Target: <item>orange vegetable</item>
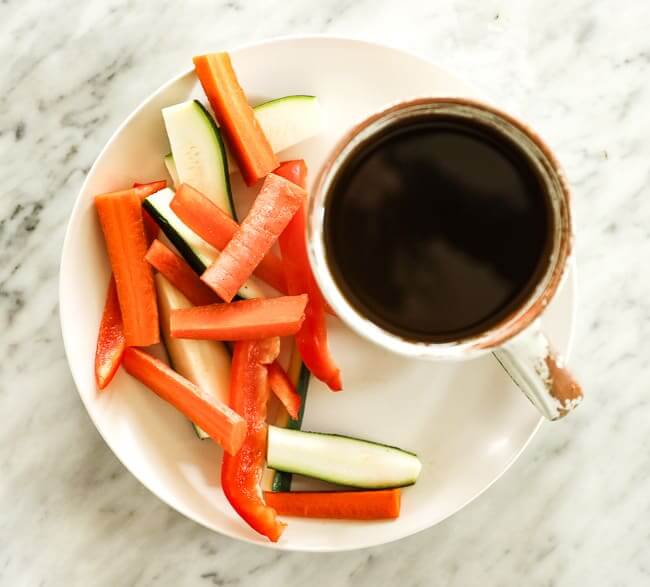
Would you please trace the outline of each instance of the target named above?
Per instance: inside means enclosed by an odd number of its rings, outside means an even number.
[[[176,338],[209,339],[226,341],[259,339],[276,336],[289,336],[296,333],[303,321],[305,307],[308,299],[306,295],[261,299],[255,299],[239,301],[228,304],[218,304],[175,310],[171,312],[170,325],[171,335]]]
[[[278,166],[278,161],[251,108],[233,70],[229,54],[224,52],[193,57],[196,74],[211,105],[220,127],[224,132],[232,152],[238,162],[243,177],[247,184],[251,185],[265,176]]]
[[[157,239],[152,243],[147,252],[145,259],[157,270],[195,306],[207,305],[219,302],[217,296],[200,280],[198,276],[183,259],[172,251]]]
[[[151,267],[144,259],[147,250],[147,246],[141,207],[141,198],[136,191],[137,187],[126,191],[103,194],[95,197],[95,203],[106,242],[109,256],[115,279],[123,323],[123,328],[127,346],[147,346],[159,342],[158,316],[155,291]]]
[[[100,390],[104,389],[111,381],[119,366],[126,347],[126,343],[123,331],[121,315],[115,281],[111,275],[107,292],[105,305],[100,325],[95,357],[95,376],[97,385]]]
[[[230,216],[199,191],[186,184],[180,184],[171,202],[170,207],[184,223],[204,240],[219,250],[223,250],[239,228],[239,224]],[[254,271],[258,276],[281,293],[286,293],[286,287],[282,263],[279,257],[270,250]]]
[[[138,349],[129,348],[124,352],[123,365],[127,372],[148,387],[161,398],[172,405],[203,430],[229,454],[235,454],[243,444],[246,433],[246,423],[242,417],[229,407],[181,376],[159,360]]]
[[[296,391],[294,386],[287,374],[278,362],[276,361],[268,366],[268,376],[270,388],[282,403],[292,419],[297,419],[299,414],[301,402],[301,397]]]
[[[265,500],[267,505],[275,509],[279,515],[314,518],[372,520],[398,518],[400,511],[400,489],[390,489],[386,490],[339,492],[265,492]]]
[[[266,179],[248,214],[232,238],[212,265],[206,269],[201,278],[209,286],[225,301],[230,302],[265,256],[304,201],[305,191],[291,182],[271,173]]]

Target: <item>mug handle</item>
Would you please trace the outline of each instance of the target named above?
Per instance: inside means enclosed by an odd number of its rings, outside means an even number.
[[[493,353],[505,370],[537,409],[549,420],[556,420],[563,417],[575,408],[581,402],[583,395],[581,387],[565,367],[562,359],[553,349],[547,337],[542,330],[540,321],[536,320],[527,329]]]

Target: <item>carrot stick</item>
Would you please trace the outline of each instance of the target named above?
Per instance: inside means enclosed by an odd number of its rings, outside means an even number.
[[[268,378],[270,387],[273,392],[283,404],[292,419],[297,419],[300,410],[301,398],[287,374],[277,361],[268,365]]]
[[[230,454],[236,454],[243,443],[246,435],[246,423],[242,417],[224,403],[207,393],[183,377],[159,360],[138,349],[129,348],[124,352],[123,365],[127,372],[148,387],[161,398],[172,405],[206,432]]]
[[[106,242],[109,256],[115,279],[127,346],[147,346],[159,342],[158,316],[152,270],[144,258],[147,250],[146,238],[142,216],[141,199],[134,188],[120,192],[107,193],[95,197],[95,203]]]
[[[178,338],[205,339],[233,341],[237,340],[251,340],[279,336],[289,336],[295,334],[304,320],[304,312],[308,298],[307,294],[298,296],[287,296],[265,299],[261,298],[234,302],[227,304],[218,304],[175,310],[171,312],[170,324],[171,336]]]
[[[305,193],[303,189],[284,178],[270,173],[266,179],[249,213],[217,259],[206,270],[200,278],[208,285],[226,302],[231,301],[243,283],[248,279],[270,249],[304,201]]]
[[[195,306],[207,305],[219,302],[217,296],[200,280],[198,276],[181,257],[176,254],[158,240],[154,240],[146,254],[145,259],[190,301]]]
[[[204,240],[219,250],[223,250],[239,228],[239,224],[229,215],[199,191],[186,184],[180,184],[171,202],[170,207],[184,223]],[[256,268],[254,273],[278,291],[282,293],[287,293],[282,260],[270,250]]]
[[[247,184],[251,185],[265,176],[278,166],[278,161],[250,106],[234,72],[229,54],[224,52],[193,57],[196,73],[210,103],[219,124],[225,134],[232,152],[237,159],[243,177]]]
[[[111,276],[107,292],[106,300],[100,326],[95,355],[95,376],[97,385],[100,390],[104,389],[111,381],[119,366],[126,346],[116,286],[114,278]]]
[[[400,489],[387,489],[389,490],[338,492],[265,492],[265,501],[267,505],[275,509],[279,515],[314,518],[347,519],[366,520],[393,519],[398,517],[400,512]]]

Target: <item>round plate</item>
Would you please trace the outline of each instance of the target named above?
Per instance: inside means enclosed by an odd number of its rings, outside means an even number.
[[[418,453],[424,465],[418,484],[403,490],[402,513],[396,521],[365,522],[292,519],[276,548],[292,550],[333,551],[366,547],[399,539],[442,521],[480,494],[508,469],[535,432],[541,418],[491,356],[465,363],[439,363],[416,361],[389,354],[363,340],[333,319],[330,323],[331,347],[342,370],[345,392],[334,394],[318,382],[310,384],[303,429],[348,434],[402,447]],[[248,528],[231,509],[219,487],[220,449],[213,442],[198,440],[184,417],[121,370],[107,390],[99,394],[94,384],[94,352],[110,269],[93,203],[93,195],[126,187],[134,181],[149,181],[166,177],[161,158],[169,151],[160,109],[195,96],[205,100],[191,70],[169,82],[145,101],[113,135],[92,168],[77,199],[67,230],[61,263],[60,302],[63,336],[69,364],[81,397],[99,432],[120,460],[146,487],[179,512],[211,529],[242,540],[269,546],[269,542]],[[253,103],[289,94],[313,94],[320,98],[326,118],[324,133],[282,154],[282,159],[306,158],[313,179],[329,148],[353,122],[391,102],[418,95],[476,95],[466,84],[424,60],[394,49],[358,41],[319,37],[275,39],[231,52],[238,78]],[[559,351],[567,353],[571,334],[574,294],[573,279],[569,279],[544,316],[546,328]]]

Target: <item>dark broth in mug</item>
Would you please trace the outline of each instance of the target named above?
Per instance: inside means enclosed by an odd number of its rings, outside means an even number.
[[[326,254],[336,282],[354,308],[386,330],[409,340],[432,342],[456,341],[485,331],[514,311],[531,291],[544,268],[549,246],[550,216],[546,194],[530,162],[506,138],[479,123],[455,117],[429,117],[398,122],[356,150],[337,174],[330,192],[324,221]]]

